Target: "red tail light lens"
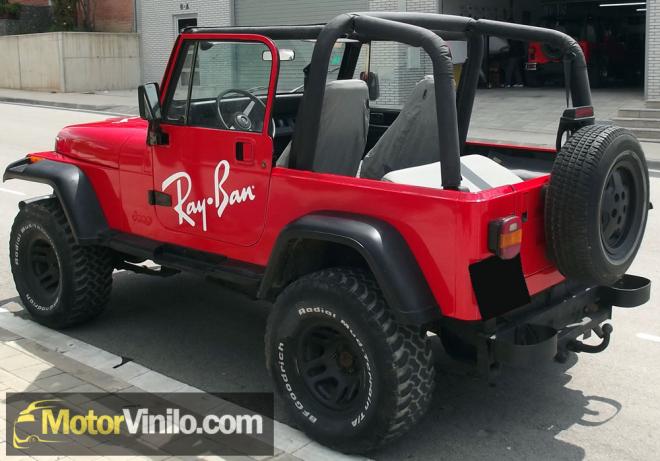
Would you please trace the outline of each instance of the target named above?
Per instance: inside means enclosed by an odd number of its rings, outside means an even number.
[[[488,238],[489,250],[502,259],[512,259],[520,253],[522,238],[522,221],[520,217],[516,216],[509,216],[489,222],[489,233]]]

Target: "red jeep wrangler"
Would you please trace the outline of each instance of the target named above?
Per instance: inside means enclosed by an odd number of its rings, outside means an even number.
[[[205,29],[188,29],[179,36],[161,86],[149,84],[139,88],[141,116],[67,127],[58,135],[54,151],[31,154],[7,167],[4,177],[50,184],[55,195],[22,202],[10,236],[11,268],[24,306],[38,322],[60,329],[99,316],[109,299],[114,268],[163,275],[189,270],[275,303],[266,332],[266,359],[277,389],[299,426],[317,440],[346,452],[364,452],[400,436],[421,418],[430,403],[436,377],[428,332],[438,335],[450,356],[472,361],[489,377],[504,364],[521,365],[604,349],[610,339],[612,306],[634,307],[649,300],[650,281],[625,274],[640,246],[650,206],[647,164],[638,140],[624,128],[595,125],[583,52],[571,37],[556,31],[465,17],[403,13],[356,13],[340,15],[326,25]],[[465,142],[487,36],[552,42],[570,56],[572,107],[565,111],[559,123],[558,149]],[[369,97],[378,94],[378,78],[360,54],[377,41],[393,41],[424,49],[433,65],[433,76],[422,78],[401,110],[370,108]],[[446,39],[467,41],[469,57],[457,89]],[[593,332],[602,339],[598,346],[581,342]],[[161,269],[142,266],[144,260],[153,260]]]

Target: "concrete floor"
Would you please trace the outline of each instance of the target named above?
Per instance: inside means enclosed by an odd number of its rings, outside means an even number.
[[[559,120],[566,106],[565,92],[564,88],[510,88],[506,89],[484,89],[478,91],[473,112],[469,134],[471,138],[539,144],[554,145]],[[619,89],[596,89],[591,92],[597,120],[607,122],[616,116],[618,109],[625,107],[643,107],[643,95],[641,90]]]

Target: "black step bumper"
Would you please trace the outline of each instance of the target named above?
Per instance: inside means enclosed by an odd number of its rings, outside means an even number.
[[[476,335],[477,360],[480,370],[490,375],[498,371],[501,365],[508,365],[524,367],[533,365],[542,361],[555,359],[563,361],[569,351],[594,353],[604,350],[607,346],[613,329],[611,325],[603,323],[612,318],[612,306],[632,308],[641,305],[649,301],[651,282],[645,278],[626,274],[620,281],[610,287],[573,288],[563,287],[563,293],[559,296],[555,293],[548,293],[528,305],[503,316],[485,322],[481,324]],[[588,338],[593,332],[602,339],[600,344],[588,345],[581,342],[578,337]]]

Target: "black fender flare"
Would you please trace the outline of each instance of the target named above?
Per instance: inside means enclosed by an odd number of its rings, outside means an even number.
[[[80,244],[92,244],[100,242],[103,237],[109,233],[109,227],[93,186],[83,171],[76,165],[44,159],[33,163],[30,159],[26,158],[10,164],[6,169],[3,176],[3,182],[12,179],[17,179],[50,185],[53,189],[62,206],[76,240]],[[27,202],[21,202],[21,207]]]
[[[424,325],[439,320],[441,316],[440,309],[412,252],[402,235],[390,224],[378,219],[362,216],[340,213],[319,212],[306,215],[292,222],[283,229],[278,238],[272,252],[257,295],[261,299],[269,298],[278,275],[287,263],[289,243],[296,240],[320,240],[344,245],[357,251],[364,259],[371,270],[382,291],[386,301],[398,320],[407,324]]]

